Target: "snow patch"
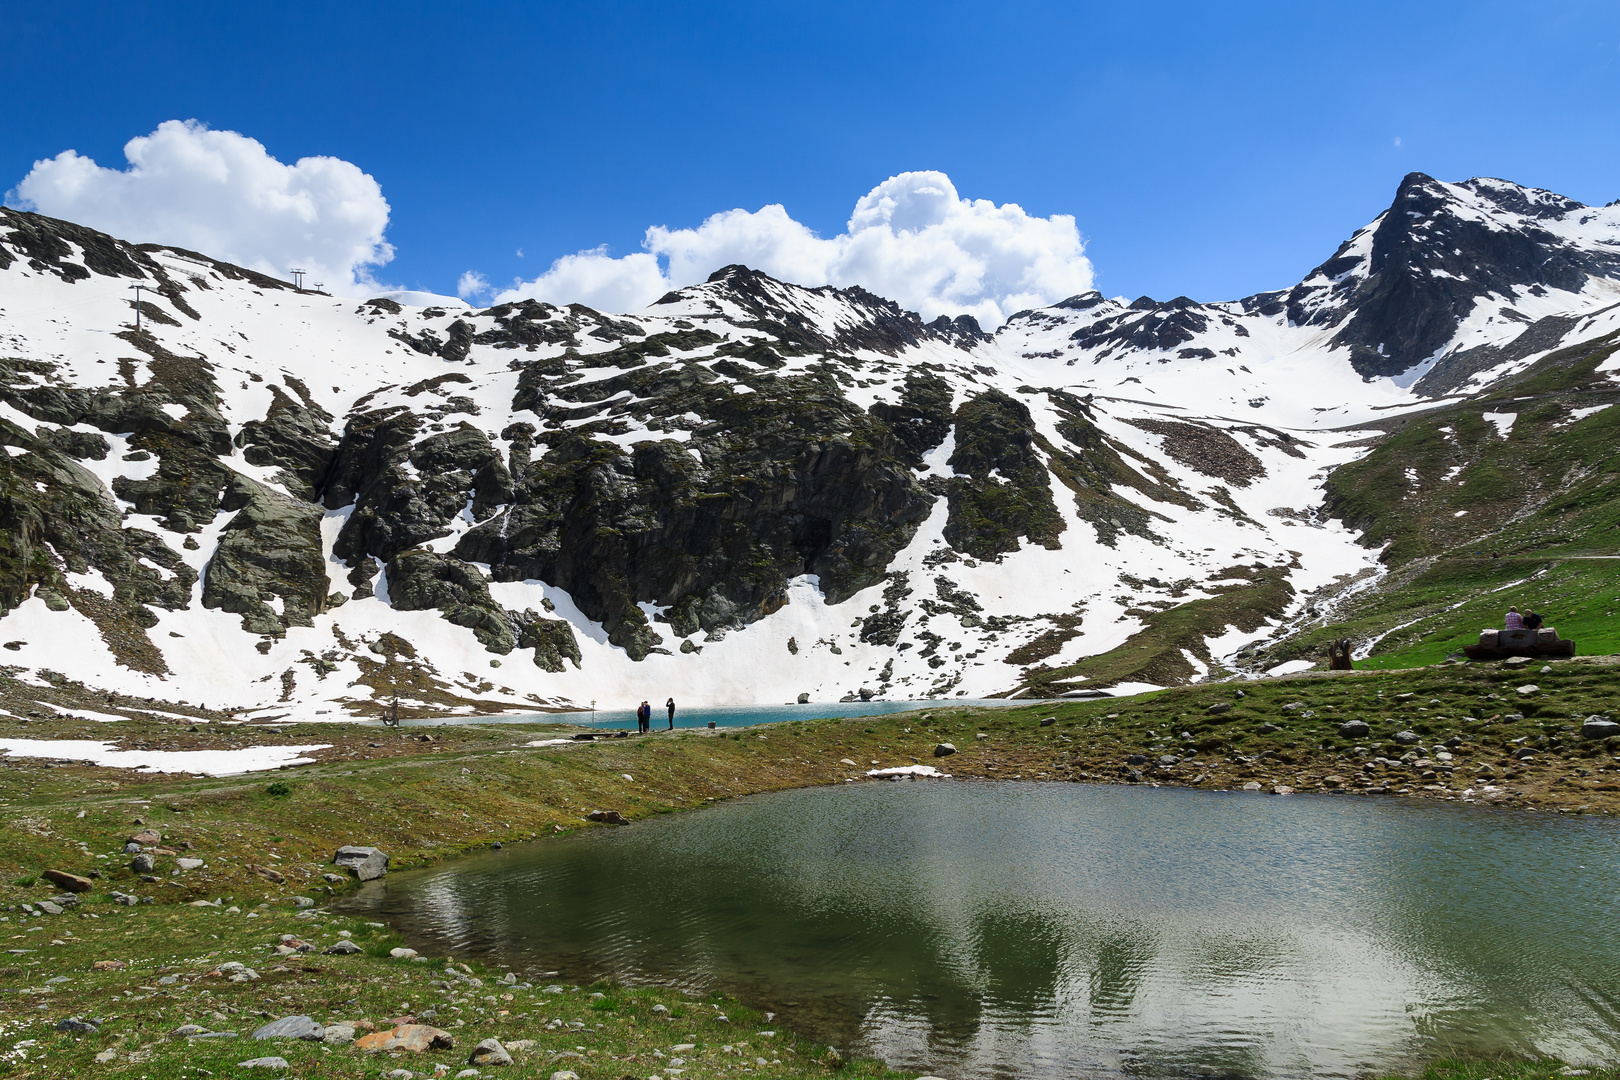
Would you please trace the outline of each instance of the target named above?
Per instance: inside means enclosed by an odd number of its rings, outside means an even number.
[[[331,744],[256,747],[228,750],[180,751],[133,751],[120,749],[114,743],[85,740],[54,740],[0,739],[0,751],[15,757],[71,759],[77,761],[88,761],[97,766],[131,769],[144,769],[160,773],[186,773],[214,776],[223,776],[277,769],[285,765],[313,764],[315,759],[302,755],[329,748]]]

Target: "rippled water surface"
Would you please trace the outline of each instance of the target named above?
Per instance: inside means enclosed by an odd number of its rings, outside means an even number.
[[[531,970],[731,991],[839,1048],[950,1076],[1057,1076],[1096,1072],[1275,1076],[1342,1075],[1397,1068],[1434,1053],[1553,1053],[1575,1062],[1620,1054],[1619,836],[1611,822],[1349,797],[1291,797],[1052,784],[919,782],[822,788],[753,797],[694,813],[497,852],[433,870],[397,875],[362,898],[416,939]]]

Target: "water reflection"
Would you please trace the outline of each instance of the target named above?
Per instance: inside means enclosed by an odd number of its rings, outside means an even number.
[[[831,1043],[915,1069],[981,1076],[1114,1072],[1146,1075],[1345,1076],[1397,1068],[1437,1051],[1556,1053],[1572,1060],[1612,1058],[1620,1048],[1620,951],[1609,934],[1620,889],[1609,823],[1343,798],[1281,798],[1066,785],[912,783],[777,793],[615,831],[604,830],[394,878],[362,899],[413,935],[532,970],[734,991]]]

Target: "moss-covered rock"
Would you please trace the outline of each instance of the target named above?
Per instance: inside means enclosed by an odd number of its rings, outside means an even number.
[[[223,532],[204,574],[202,600],[204,607],[222,609],[242,616],[242,627],[250,633],[281,637],[289,626],[312,626],[313,616],[325,610],[330,587],[321,542],[321,514],[317,507],[298,501],[246,477],[234,475],[226,487],[222,509],[236,513]]]
[[[439,610],[450,623],[472,629],[478,640],[489,650],[503,655],[512,652],[518,640],[508,616],[490,596],[486,580],[477,569],[459,560],[442,556],[421,547],[400,553],[389,562],[386,569],[390,605],[399,610]]]
[[[577,670],[581,665],[581,654],[571,626],[566,621],[541,617],[532,612],[524,612],[517,620],[520,626],[518,645],[522,648],[534,648],[534,665],[551,672],[565,671],[563,660],[571,661]]]
[[[1066,527],[1053,502],[1047,469],[1035,450],[1037,435],[1029,409],[1023,403],[998,390],[987,390],[966,401],[955,411],[956,445],[949,463],[956,475],[949,484],[949,513],[943,536],[954,549],[984,560],[1018,550],[1021,536],[1052,550],[1062,547],[1058,537]]]
[[[251,465],[280,467],[279,481],[290,491],[305,499],[314,499],[325,480],[336,450],[336,443],[330,434],[331,414],[317,404],[298,380],[287,379],[299,397],[297,401],[276,385],[269,386],[272,400],[264,419],[246,422],[234,443],[244,450],[243,456]]]

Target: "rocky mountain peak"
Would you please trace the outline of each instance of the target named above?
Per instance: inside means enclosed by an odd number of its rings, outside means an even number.
[[[1415,171],[1403,178],[1391,207],[1372,225],[1357,234],[1288,297],[1290,319],[1304,324],[1341,323],[1332,342],[1349,348],[1352,366],[1365,377],[1398,376],[1437,358],[1483,299],[1494,296],[1510,301],[1551,291],[1580,295],[1593,277],[1620,278],[1620,216],[1609,210],[1595,210],[1553,193],[1486,177],[1452,185]],[[1331,293],[1331,303],[1316,294]]]
[[[667,293],[649,309],[659,313],[688,312],[697,317],[717,317],[763,331],[805,350],[874,350],[891,356],[925,341],[956,343],[988,339],[972,316],[941,316],[925,326],[920,316],[857,285],[840,289],[829,285],[812,288],[780,281],[763,272],[740,264],[732,264],[715,271],[704,283]]]

